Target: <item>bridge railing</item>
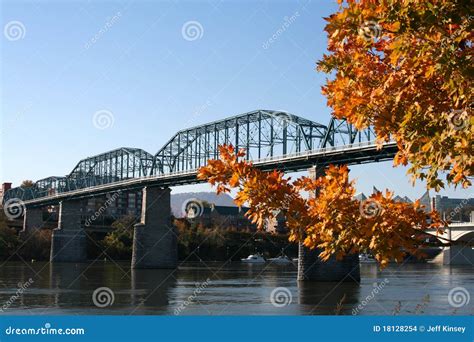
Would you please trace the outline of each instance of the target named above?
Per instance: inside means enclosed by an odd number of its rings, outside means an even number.
[[[355,149],[359,149],[364,147],[375,146],[375,141],[368,141],[364,142],[356,143],[341,146],[321,148],[311,150],[292,153],[284,156],[276,156],[257,159],[252,161],[254,165],[258,166],[262,164],[273,163],[278,163],[287,160],[295,159],[303,157],[308,157],[316,155],[321,155],[323,156],[328,153],[338,151],[347,151]],[[157,180],[165,180],[171,178],[177,178],[185,176],[192,176],[196,174],[199,169],[177,171],[164,174],[143,176],[135,178],[131,178],[111,183],[103,184],[94,186],[95,189],[107,189],[112,188],[115,186],[126,188],[127,186],[136,185],[142,182]],[[70,189],[64,189],[60,188],[54,193],[47,193],[46,196],[27,196],[24,198],[18,198],[18,200],[25,201],[48,198],[52,199],[61,197],[65,193],[72,194],[70,195],[86,193],[90,187],[84,187],[86,188]],[[17,195],[18,192],[13,191],[9,194],[8,192],[4,199],[4,202],[13,197],[8,195]]]
[[[349,144],[341,146],[334,146],[323,148],[316,149],[288,154],[284,156],[276,156],[263,158],[253,161],[254,164],[257,164],[269,162],[296,158],[300,157],[311,156],[316,154],[320,154],[324,155],[325,153],[344,150],[348,150],[355,149],[368,146],[375,146],[377,141],[373,140],[374,141],[369,141],[357,143]]]

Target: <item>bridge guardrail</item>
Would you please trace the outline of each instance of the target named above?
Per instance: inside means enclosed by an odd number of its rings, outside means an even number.
[[[142,183],[148,183],[154,181],[165,180],[171,178],[184,177],[189,176],[191,177],[198,173],[198,169],[191,169],[193,170],[178,171],[164,174],[144,176],[135,178],[130,178],[125,180],[97,185],[92,187],[88,187],[67,191],[58,192],[45,196],[28,199],[24,199],[23,201],[29,203],[39,202],[49,200],[84,194],[90,193],[93,188],[95,193],[115,188],[121,187],[125,188],[139,185]],[[368,141],[354,144],[350,144],[341,146],[322,148],[288,154],[284,156],[261,158],[252,162],[257,166],[275,161],[276,163],[288,160],[319,155],[323,156],[331,152],[340,151],[346,151],[363,148],[364,147],[375,147],[375,141]],[[383,143],[382,146],[393,145],[393,142]]]

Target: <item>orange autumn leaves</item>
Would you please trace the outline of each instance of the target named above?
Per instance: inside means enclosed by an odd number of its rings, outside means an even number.
[[[423,244],[424,230],[428,228],[440,229],[443,225],[436,213],[426,214],[418,202],[411,204],[393,201],[391,192],[373,194],[367,201],[361,202],[354,198],[355,190],[354,181],[349,181],[349,171],[347,166],[328,166],[325,176],[314,180],[307,177],[302,177],[292,182],[290,178],[284,178],[282,171],[264,172],[257,169],[242,158],[245,154],[244,150],[235,151],[231,145],[220,146],[220,160],[209,160],[207,166],[200,168],[198,179],[205,180],[217,187],[217,193],[228,192],[232,189],[238,190],[235,202],[240,206],[247,204],[250,208],[246,215],[262,229],[267,219],[275,217],[280,211],[285,217],[291,241],[302,241],[306,247],[322,249],[320,257],[326,260],[333,254],[340,258],[347,254],[370,251],[383,267],[391,260],[401,261],[405,252],[420,256],[419,247]],[[317,193],[317,196],[304,196],[304,193]]]
[[[379,142],[392,138],[397,142],[399,150],[394,161],[396,165],[410,165],[409,171],[413,179],[426,179],[428,187],[438,189],[445,185],[442,174],[446,173],[446,181],[451,184],[469,187],[474,173],[474,117],[472,113],[474,104],[473,91],[473,55],[474,19],[471,2],[467,1],[439,0],[415,1],[383,0],[378,1],[362,0],[358,1],[340,1],[339,10],[327,18],[328,52],[318,63],[318,69],[331,76],[322,89],[336,118],[345,118],[359,128],[374,125]]]

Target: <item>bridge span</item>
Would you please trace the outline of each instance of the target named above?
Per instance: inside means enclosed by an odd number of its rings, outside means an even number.
[[[4,196],[4,203],[13,199],[19,199],[27,206],[54,204],[66,198],[94,196],[119,189],[134,189],[146,186],[175,186],[197,182],[196,175],[198,169],[206,165],[208,160],[218,158],[218,145],[231,144],[238,148],[245,148],[248,160],[253,161],[255,165],[265,170],[279,169],[287,172],[305,170],[315,165],[322,166],[329,164],[358,164],[392,159],[397,150],[396,144],[392,142],[385,143],[381,149],[377,149],[375,142],[376,135],[371,127],[362,131],[358,131],[344,120],[331,119],[327,126],[286,112],[267,110],[257,110],[221,120],[179,131],[154,155],[139,148],[120,148],[80,160],[67,176],[52,176],[36,181],[32,187],[25,188],[19,187],[8,190]]]
[[[388,160],[393,158],[397,150],[396,143],[388,142],[377,148],[375,143],[376,135],[371,127],[360,131],[344,120],[331,119],[327,126],[287,112],[268,110],[257,110],[210,123],[179,131],[154,155],[139,148],[121,148],[80,160],[68,176],[50,177],[36,181],[32,187],[19,187],[11,189],[4,194],[4,207],[21,204],[25,209],[23,235],[42,226],[41,207],[59,204],[59,217],[58,228],[53,231],[50,261],[55,262],[76,262],[85,261],[87,257],[85,253],[86,235],[81,223],[81,213],[80,204],[82,199],[114,192],[142,189],[142,209],[141,222],[135,226],[134,235],[132,268],[174,268],[177,264],[177,251],[176,234],[171,224],[170,193],[169,187],[198,182],[196,175],[199,168],[206,165],[209,159],[217,159],[219,155],[218,145],[229,144],[247,150],[246,158],[262,170],[278,169],[287,172],[305,170],[332,164],[360,164]],[[304,262],[306,253],[302,250],[300,257],[301,279],[340,280],[356,280],[360,278],[357,258],[323,264],[309,264]]]
[[[474,265],[474,222],[466,222],[464,223],[451,223],[446,227],[440,237],[454,242],[456,243],[448,247],[443,247],[442,253],[434,261],[447,265]],[[433,230],[429,231],[431,234],[436,232]],[[444,240],[440,239],[440,242],[447,242]]]
[[[294,172],[308,169],[316,165],[323,166],[330,164],[347,164],[349,165],[388,160],[392,159],[395,153],[397,148],[395,143],[391,142],[383,144],[382,148],[378,149],[374,142],[362,142],[336,147],[331,147],[296,153],[283,156],[274,157],[270,157],[254,161],[253,164],[260,169],[268,171],[276,169],[288,172]],[[65,199],[82,198],[92,197],[120,190],[123,191],[132,190],[146,186],[150,186],[169,187],[203,182],[197,179],[198,168],[193,170],[172,172],[165,174],[152,175],[126,179],[100,185],[96,185],[79,189],[60,192],[53,191],[46,196],[34,198],[26,198],[22,200],[24,204],[29,207],[52,205],[56,204]]]

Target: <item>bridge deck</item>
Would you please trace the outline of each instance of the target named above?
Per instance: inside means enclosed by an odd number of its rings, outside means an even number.
[[[331,147],[289,154],[285,156],[265,158],[252,162],[255,166],[263,170],[272,170],[276,169],[288,172],[293,172],[305,170],[315,165],[342,164],[352,165],[370,162],[389,160],[393,158],[397,150],[397,145],[393,142],[385,143],[379,150],[373,141],[359,143],[336,147]],[[161,186],[166,187],[197,183],[202,182],[196,178],[198,169],[194,170],[170,173],[161,175],[157,175],[138,177],[107,184],[59,193],[52,195],[24,201],[25,206],[33,207],[56,204],[62,200],[76,198],[84,198],[96,196],[111,192],[131,190],[147,186]]]

